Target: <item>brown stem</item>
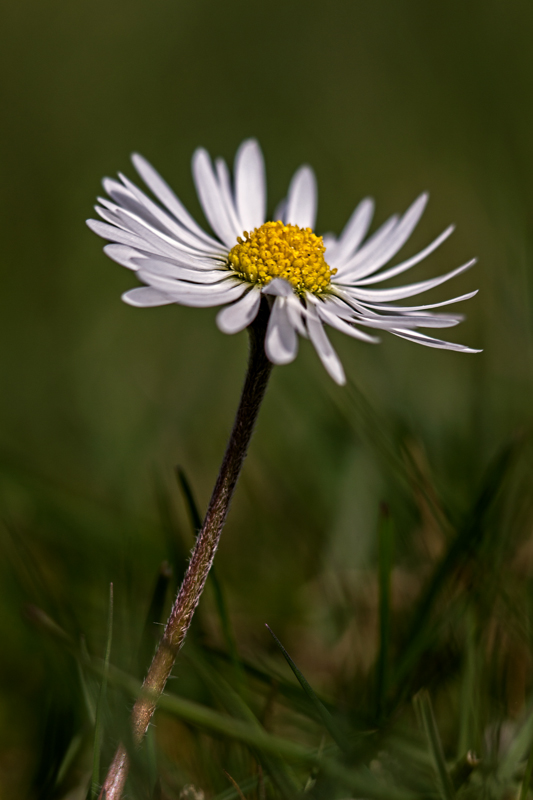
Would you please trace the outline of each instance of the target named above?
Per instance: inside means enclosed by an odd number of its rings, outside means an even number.
[[[150,723],[158,698],[164,689],[178,653],[184,641],[200,598],[216,552],[229,507],[246,454],[260,406],[266,389],[272,366],[265,353],[264,340],[269,313],[268,305],[263,301],[254,323],[249,327],[250,345],[248,368],[236,417],[224,457],[203,524],[196,541],[189,565],[153,660],[143,684],[149,695],[143,694],[137,699],[132,712],[133,739],[137,745],[141,743]],[[129,757],[122,743],[118,748],[110,767],[100,795],[100,800],[120,800],[127,776],[129,765]]]

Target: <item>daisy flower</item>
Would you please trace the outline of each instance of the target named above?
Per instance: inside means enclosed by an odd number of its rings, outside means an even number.
[[[208,234],[198,225],[156,170],[139,154],[131,156],[135,168],[155,200],[120,173],[120,181],[104,178],[103,185],[110,199],[100,198],[96,210],[102,220],[88,220],[88,226],[110,243],[103,248],[110,258],[135,272],[144,286],[128,290],[122,298],[132,306],[147,307],[174,303],[198,307],[223,306],[217,317],[218,328],[225,333],[238,333],[255,320],[263,295],[267,295],[271,308],[265,343],[266,356],[275,364],[292,363],[298,352],[298,336],[309,337],[328,373],[339,384],[345,383],[344,369],[324,330],[325,324],[356,339],[374,343],[380,341],[375,335],[380,329],[421,345],[472,353],[479,351],[422,333],[418,329],[448,328],[460,322],[463,316],[434,313],[433,309],[471,298],[476,291],[436,303],[411,306],[394,304],[431,289],[462,273],[475,263],[474,259],[439,277],[394,288],[375,288],[377,284],[400,275],[430,255],[454,231],[452,225],[417,254],[393,266],[383,269],[406,243],[426,207],[428,194],[421,194],[402,216],[394,215],[367,237],[374,210],[373,200],[366,198],[359,203],[339,237],[314,234],[318,189],[312,168],[302,165],[293,176],[286,198],[278,205],[271,221],[266,221],[266,188],[264,160],[256,140],[245,140],[236,153],[233,184],[226,162],[218,158],[213,165],[205,149],[195,150],[191,167],[199,199],[214,235]]]

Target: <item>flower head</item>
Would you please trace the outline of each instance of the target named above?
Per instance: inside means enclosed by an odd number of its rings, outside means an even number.
[[[374,288],[374,285],[405,272],[433,252],[453,232],[453,225],[417,254],[389,268],[382,269],[405,244],[423,212],[429,196],[421,194],[402,216],[394,215],[365,240],[373,216],[374,202],[367,198],[358,205],[338,238],[314,234],[317,200],[316,179],[310,167],[304,165],[293,176],[286,199],[279,204],[271,221],[266,221],[266,187],[263,155],[256,140],[245,140],[236,154],[233,187],[226,163],[217,158],[214,167],[206,150],[198,149],[193,156],[193,174],[201,205],[216,238],[208,234],[197,224],[167,184],[146,160],[136,153],[132,158],[135,168],[158,202],[152,199],[122,174],[119,181],[104,178],[104,187],[111,200],[100,198],[96,209],[102,220],[88,220],[90,229],[111,242],[103,249],[114,261],[135,271],[143,286],[127,291],[122,298],[132,306],[155,306],[175,303],[196,307],[224,306],[217,316],[217,325],[224,333],[235,333],[247,327],[255,318],[263,295],[269,296],[271,311],[265,342],[267,355],[274,364],[289,364],[297,355],[299,335],[310,339],[327,371],[341,385],[345,380],[343,368],[325,333],[324,324],[366,342],[380,341],[361,328],[383,330],[419,344],[464,352],[480,352],[421,333],[417,328],[444,328],[456,325],[463,316],[434,313],[433,309],[471,298],[476,291],[438,303],[414,306],[394,305],[395,301],[418,295],[460,274],[475,263],[474,259],[440,277],[395,288]]]

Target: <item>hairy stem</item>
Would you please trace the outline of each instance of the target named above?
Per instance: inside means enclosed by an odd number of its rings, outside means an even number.
[[[249,327],[250,345],[248,368],[235,421],[203,524],[196,541],[189,565],[153,660],[143,684],[144,694],[137,699],[132,712],[133,737],[136,744],[141,743],[150,723],[158,698],[164,689],[178,653],[184,641],[200,598],[216,552],[229,507],[247,451],[261,403],[266,389],[272,366],[265,353],[264,340],[269,313],[267,304],[263,302],[255,322]],[[129,764],[128,755],[124,746],[120,744],[110,767],[100,795],[101,800],[120,800],[127,776]]]

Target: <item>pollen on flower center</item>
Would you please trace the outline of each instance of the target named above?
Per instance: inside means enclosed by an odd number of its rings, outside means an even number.
[[[229,252],[229,262],[234,271],[247,281],[265,285],[275,278],[282,278],[289,282],[300,295],[308,292],[319,294],[327,290],[332,276],[338,271],[329,267],[324,258],[325,248],[322,237],[315,235],[310,228],[301,228],[296,225],[277,222],[267,222],[250,233],[244,230],[243,237],[237,237],[237,243]]]

